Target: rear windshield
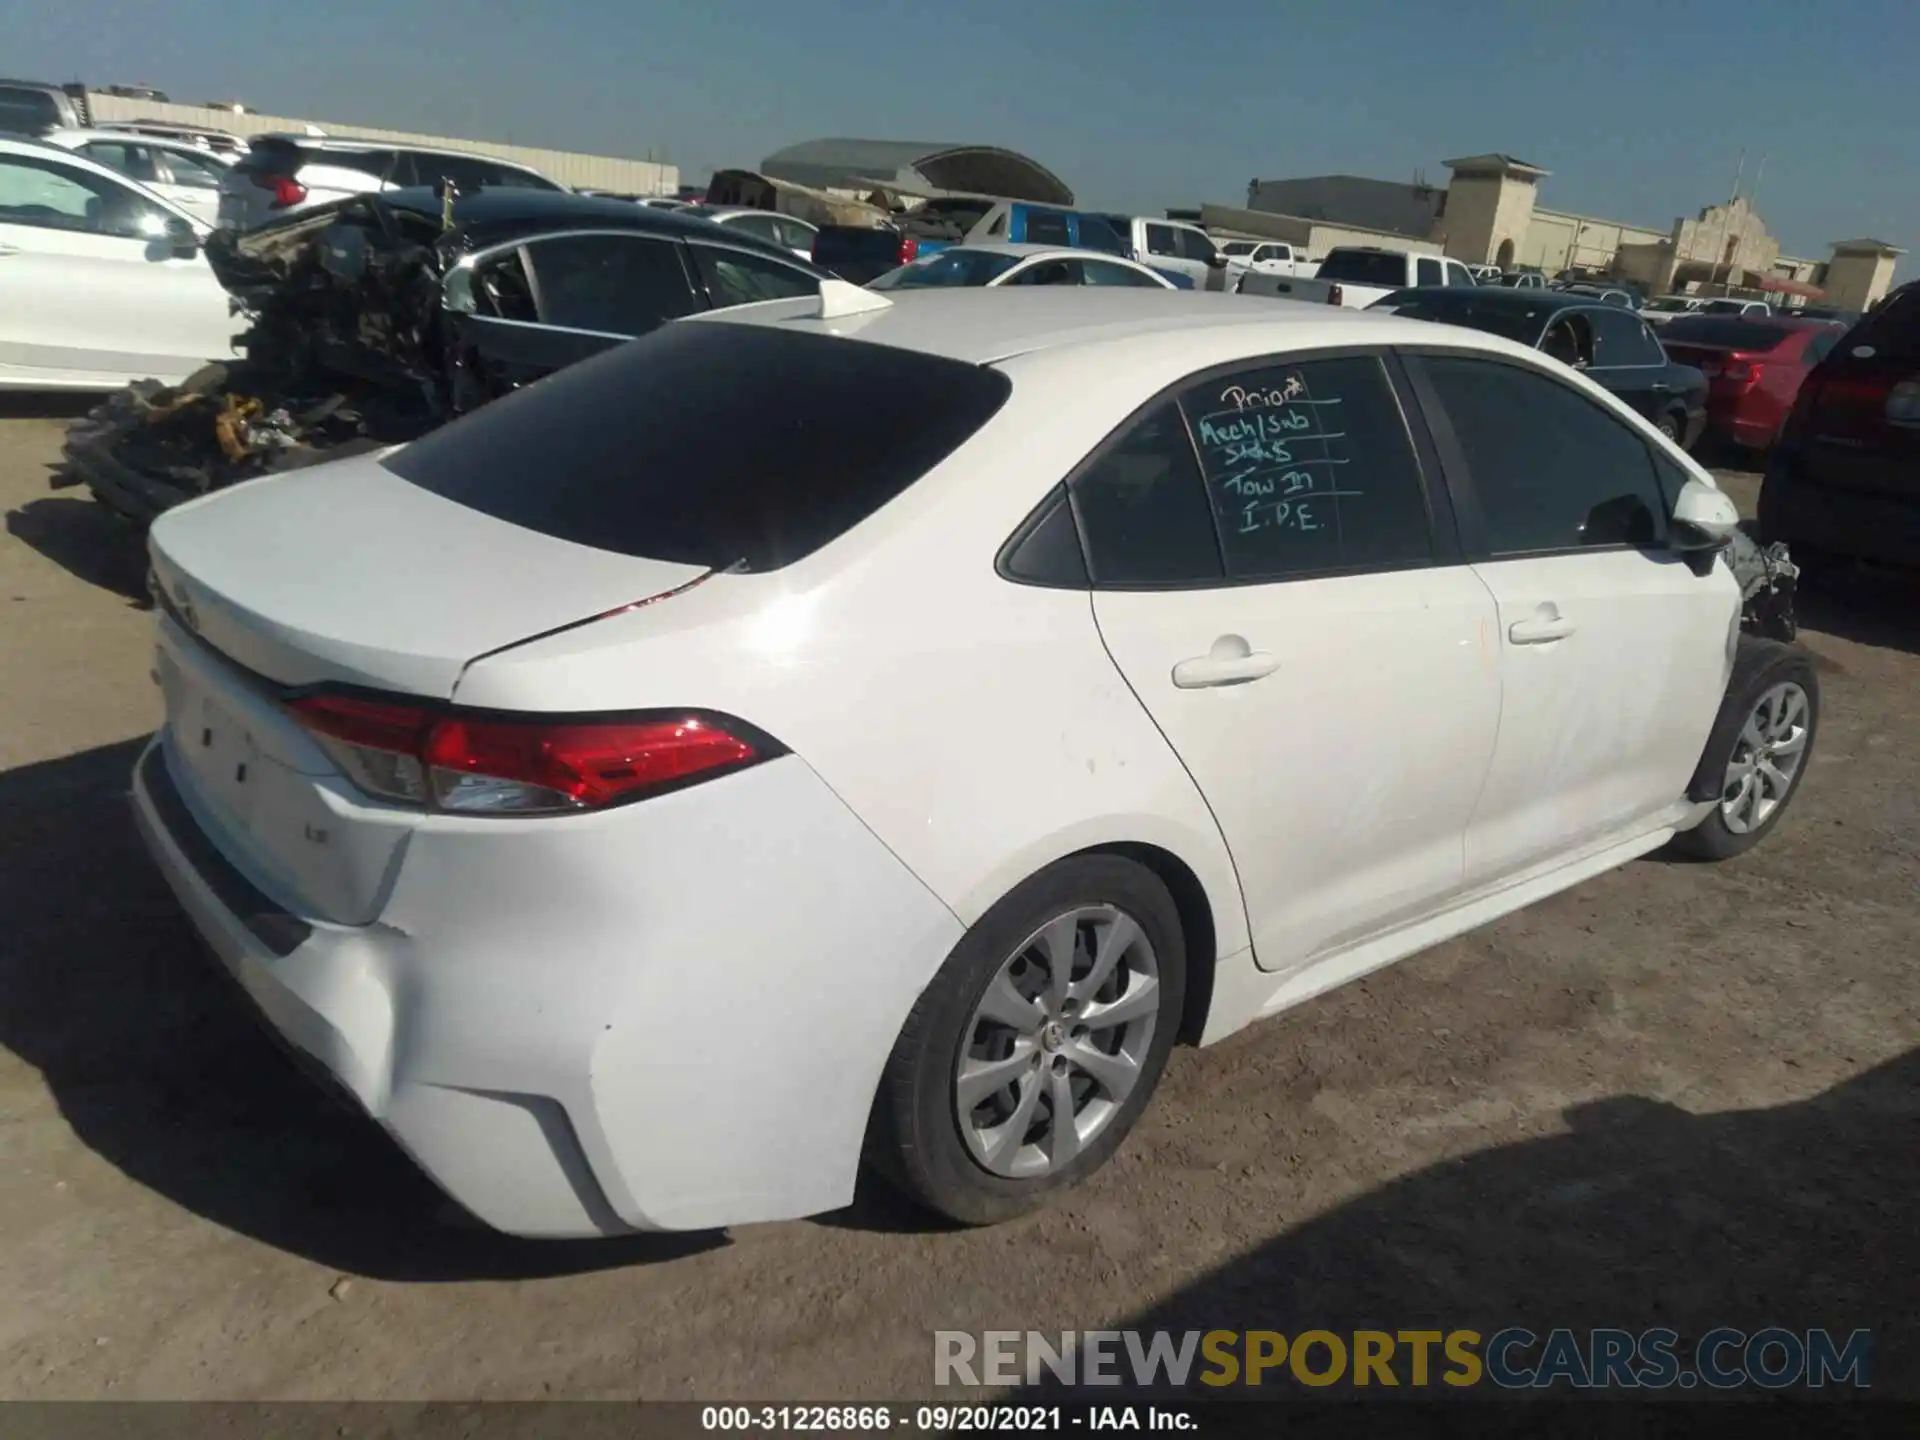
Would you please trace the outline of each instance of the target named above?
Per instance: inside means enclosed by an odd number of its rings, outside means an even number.
[[[893,347],[741,323],[675,323],[518,391],[407,446],[383,462],[390,471],[435,494],[528,530],[606,551],[715,569],[773,570],[801,559],[864,520],[950,455],[998,411],[1012,388],[1000,371]]]
[[[1895,292],[1853,328],[1846,337],[1846,347],[1872,346],[1880,358],[1920,364],[1920,286],[1910,285]]]
[[[1323,261],[1317,273],[1318,279],[1397,289],[1405,284],[1408,268],[1405,256],[1399,253],[1371,252],[1360,250],[1335,250]]]
[[[59,127],[61,120],[60,109],[53,96],[44,91],[21,87],[0,86],[0,132],[12,132],[24,134],[37,134]]]
[[[939,251],[931,256],[891,271],[870,282],[868,288],[880,290],[985,286],[996,277],[1012,267],[1023,257],[1019,254],[960,248]]]
[[[1792,327],[1733,317],[1695,314],[1674,319],[1658,332],[1663,343],[1700,345],[1710,347],[1754,351],[1772,350],[1794,333]]]

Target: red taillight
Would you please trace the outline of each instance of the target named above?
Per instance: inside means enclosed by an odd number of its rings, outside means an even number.
[[[288,175],[257,172],[250,176],[251,183],[258,188],[270,191],[273,197],[272,204],[275,208],[282,208],[298,204],[308,196],[308,190],[295,179]]]
[[[1723,362],[1719,371],[1719,378],[1737,384],[1751,384],[1757,380],[1764,363],[1760,360],[1746,355],[1730,354]]]
[[[919,242],[917,238],[911,235],[902,235],[900,244],[899,257],[899,263],[903,265],[911,262],[917,257],[919,249]]]
[[[581,721],[434,710],[402,702],[323,694],[298,699],[290,707],[360,788],[380,798],[465,813],[524,815],[598,809],[720,774],[769,757],[775,750],[762,739],[735,732],[720,718],[694,714]]]

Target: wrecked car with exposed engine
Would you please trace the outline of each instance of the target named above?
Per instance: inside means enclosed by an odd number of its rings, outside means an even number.
[[[210,364],[175,387],[146,380],[121,391],[71,426],[66,440],[64,484],[86,484],[100,501],[137,524],[180,502],[243,480],[408,441],[487,401],[683,315],[745,303],[817,293],[822,273],[780,246],[695,218],[623,202],[534,190],[484,190],[464,197],[442,187],[352,197],[247,231],[216,231],[206,242],[207,260],[250,326],[239,341],[240,361]]]

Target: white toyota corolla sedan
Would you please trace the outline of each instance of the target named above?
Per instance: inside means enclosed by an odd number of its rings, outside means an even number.
[[[404,448],[249,483],[165,514],[150,531],[166,724],[139,763],[133,792],[145,839],[198,928],[275,1028],[334,1077],[457,1202],[498,1229],[542,1237],[701,1227],[806,1215],[847,1204],[863,1158],[932,1208],[969,1223],[1006,1218],[1101,1166],[1144,1109],[1177,1039],[1201,1044],[1671,842],[1715,858],[1746,848],[1778,822],[1806,766],[1819,688],[1800,652],[1740,635],[1738,585],[1720,555],[1736,511],[1705,472],[1597,386],[1539,354],[1488,335],[1358,312],[1176,292],[1087,289],[876,295],[834,282],[822,294],[684,320],[509,397]]]

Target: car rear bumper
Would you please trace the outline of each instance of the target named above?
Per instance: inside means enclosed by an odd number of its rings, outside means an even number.
[[[961,934],[959,923],[795,757],[602,815],[524,821],[428,819],[412,836],[379,921],[356,927],[293,914],[211,838],[164,729],[136,765],[134,811],[147,846],[209,947],[277,1033],[371,1115],[451,1198],[494,1228],[538,1238],[701,1228],[818,1213],[850,1202],[873,1091],[908,1009]]]
[[[1763,535],[1770,540],[1785,540],[1795,551],[1824,552],[1899,567],[1920,569],[1920,475],[1878,477],[1911,486],[1910,495],[1888,488],[1816,483],[1806,477],[1800,455],[1777,453],[1765,476],[1758,501],[1758,520]]]

